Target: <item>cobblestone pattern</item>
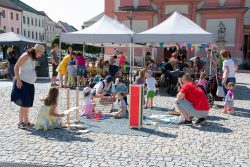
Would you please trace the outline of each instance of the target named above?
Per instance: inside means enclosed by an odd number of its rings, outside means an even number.
[[[237,74],[237,85],[235,105],[236,115],[226,115],[221,113],[223,102],[215,102],[216,106],[212,109],[206,126],[202,127],[191,127],[181,126],[178,128],[159,127],[156,132],[148,137],[95,133],[93,132],[82,135],[77,135],[66,130],[55,130],[46,132],[36,131],[32,132],[24,130],[17,129],[18,111],[18,107],[10,103],[10,97],[11,88],[1,88],[0,93],[1,108],[0,113],[0,142],[0,162],[8,162],[50,165],[61,166],[116,166],[129,166],[133,167],[152,166],[168,167],[175,166],[185,166],[230,167],[246,167],[250,166],[250,110],[250,79],[249,81],[250,74]],[[30,117],[32,122],[35,121],[37,112],[41,104],[39,98],[46,93],[50,83],[44,84],[36,84],[36,94],[34,107],[31,110]],[[156,106],[172,109],[174,98],[163,96],[157,96],[155,100]],[[161,91],[159,95],[164,95]]]

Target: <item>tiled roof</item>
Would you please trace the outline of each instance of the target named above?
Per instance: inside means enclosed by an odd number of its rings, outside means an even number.
[[[98,15],[87,21],[85,22],[96,22],[100,20],[104,15],[104,12],[103,12]]]
[[[57,23],[60,23],[67,31],[68,32],[72,32],[77,31],[77,29],[65,22],[60,21]]]
[[[15,4],[23,10],[28,11],[35,14],[42,15],[44,16],[44,14],[31,7],[23,2],[19,0],[8,0]]]
[[[22,11],[22,9],[17,6],[17,5],[13,3],[8,0],[0,0],[0,6],[7,8],[9,8],[15,10]]]

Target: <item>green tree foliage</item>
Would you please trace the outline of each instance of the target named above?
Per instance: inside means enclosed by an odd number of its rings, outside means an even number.
[[[6,33],[5,32],[4,30],[0,28],[0,34],[2,33]]]

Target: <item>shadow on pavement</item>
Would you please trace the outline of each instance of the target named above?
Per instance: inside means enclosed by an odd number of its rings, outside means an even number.
[[[235,107],[234,106],[234,111],[235,111],[232,115],[241,117],[245,117],[250,118],[250,110],[248,109],[241,108]]]
[[[230,129],[222,126],[224,126],[224,125],[217,123],[211,122],[207,122],[207,124],[203,126],[198,126],[200,127],[193,126],[192,128],[202,131],[212,132],[221,133],[230,133],[234,132]]]
[[[250,90],[247,86],[243,86],[237,85],[235,91],[235,99],[238,100],[250,100]]]
[[[50,83],[52,81],[49,79],[39,79],[35,82],[38,83]]]
[[[151,135],[155,135],[160,137],[171,138],[175,138],[178,136],[173,134],[162,132],[157,130],[153,130],[152,132],[152,129],[144,128],[139,129],[141,130],[137,129],[133,129],[136,130],[141,131],[147,133],[149,133]]]
[[[31,132],[31,135],[34,135],[39,136],[45,138],[49,140],[54,140],[68,142],[76,141],[83,142],[93,142],[94,140],[87,138],[83,138],[81,137],[77,134],[67,130],[62,129],[58,129],[56,130],[46,131],[42,131],[38,130],[34,131]]]
[[[210,116],[206,117],[207,120],[216,121],[225,120],[229,120],[227,118],[216,116]]]
[[[239,82],[236,83],[238,88],[239,85],[250,85],[249,83],[237,83]]]

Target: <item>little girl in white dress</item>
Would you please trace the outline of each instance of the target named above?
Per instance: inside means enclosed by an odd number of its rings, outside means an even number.
[[[84,97],[83,100],[82,111],[81,115],[89,116],[93,114],[95,106],[95,104],[92,99],[91,92],[91,88],[89,87],[85,87],[83,90]]]

